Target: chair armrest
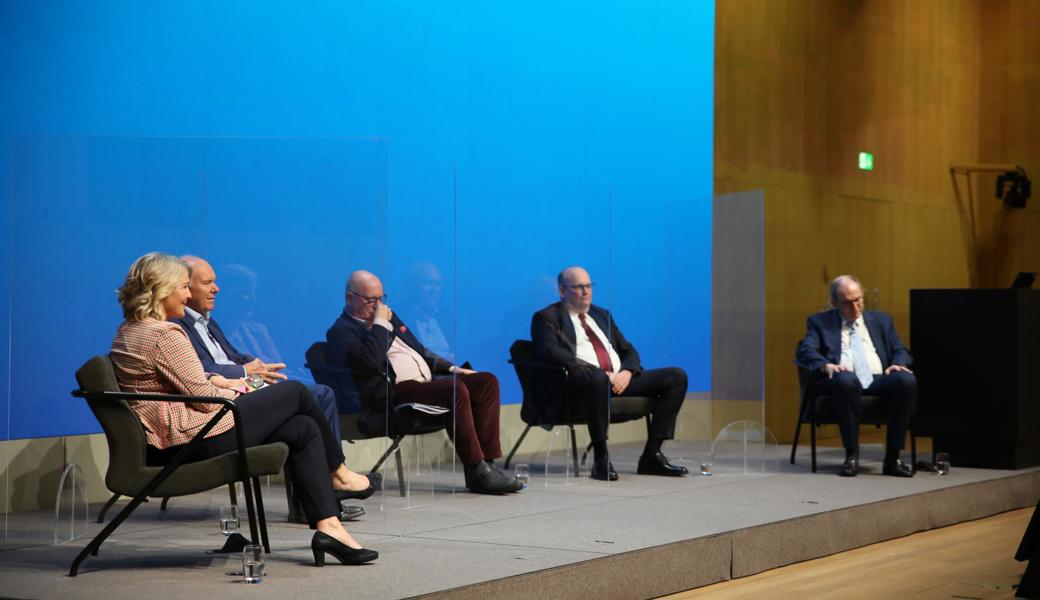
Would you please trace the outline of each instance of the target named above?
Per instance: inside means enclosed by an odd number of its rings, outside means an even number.
[[[185,402],[220,405],[221,406],[193,437],[179,449],[176,453],[144,487],[137,495],[142,498],[149,496],[184,462],[189,455],[203,440],[220,420],[230,411],[233,419],[236,444],[236,463],[238,478],[242,482],[246,498],[247,512],[249,516],[250,534],[254,541],[258,540],[253,497],[249,481],[250,477],[246,444],[239,409],[233,401],[224,398],[212,397],[202,397],[168,394],[146,394],[118,391],[107,391],[93,392],[82,390],[74,390],[71,395],[92,401],[113,402],[124,400],[170,402]],[[267,547],[266,531],[263,531],[264,543]]]
[[[169,394],[103,391],[93,391],[75,390],[70,393],[76,397],[94,400],[123,400],[146,401],[177,402],[185,402],[207,404],[235,404],[226,398]]]
[[[545,370],[556,371],[565,374],[569,373],[568,369],[564,366],[560,365],[552,365],[545,363],[533,361],[516,361],[511,359],[507,362],[515,366],[535,368]]]
[[[224,398],[182,395],[127,392],[75,390],[71,392],[73,396],[95,401],[103,401],[112,402],[122,400],[211,404],[222,405],[199,431],[182,448],[167,464],[171,471],[182,463],[190,451],[198,445],[227,412],[231,412],[235,429],[239,465],[244,477],[249,473],[246,458],[246,448],[239,410],[233,401]]]

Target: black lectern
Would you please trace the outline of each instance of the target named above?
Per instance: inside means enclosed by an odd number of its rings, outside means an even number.
[[[1015,469],[1040,465],[1040,290],[1022,289],[990,289],[934,290],[910,290],[911,345],[915,361],[913,367],[918,380],[918,409],[912,426],[916,434],[933,437],[935,451],[950,452],[954,466]]]

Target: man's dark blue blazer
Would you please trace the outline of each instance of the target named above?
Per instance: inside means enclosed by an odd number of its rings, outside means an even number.
[[[828,363],[841,364],[841,331],[843,319],[837,308],[811,315],[807,321],[807,332],[805,338],[799,343],[796,355],[796,363],[817,374],[821,368]],[[913,360],[911,355],[896,332],[891,317],[885,313],[878,311],[865,311],[862,316],[883,367],[887,369],[890,365],[910,366]]]
[[[186,314],[180,318],[171,318],[170,321],[178,323],[186,332],[202,364],[204,371],[208,373],[216,373],[228,378],[244,378],[244,370],[240,365],[253,361],[254,357],[240,352],[228,341],[224,333],[215,320],[211,318],[208,325],[208,330],[235,365],[225,365],[217,364],[194,326],[193,318]]]
[[[582,369],[598,369],[599,367],[576,358],[576,332],[569,312],[563,302],[557,302],[538,311],[532,316],[531,333],[534,352],[537,359],[548,364],[565,367],[572,373]],[[621,370],[629,370],[635,377],[643,372],[639,354],[634,347],[624,336],[609,311],[593,304],[587,313],[608,337],[610,344],[618,355],[621,363]],[[521,417],[527,423],[534,423],[536,415],[542,423],[554,423],[567,396],[563,388],[556,385],[554,379],[540,377],[535,381],[536,397],[543,399],[544,407],[540,408],[533,403],[524,403],[521,408]]]

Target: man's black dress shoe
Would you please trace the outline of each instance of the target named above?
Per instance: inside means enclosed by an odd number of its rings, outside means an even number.
[[[903,462],[897,459],[893,461],[885,461],[883,464],[883,474],[898,477],[904,477],[908,478],[913,477],[914,473],[910,467],[902,463]]]
[[[350,521],[355,520],[365,515],[366,511],[363,507],[350,505],[345,506],[341,505],[341,511],[339,517],[341,521]]]
[[[334,490],[336,499],[340,501],[352,499],[356,499],[361,500],[366,499],[372,495],[380,486],[382,482],[382,474],[377,472],[365,474],[369,481],[369,485],[366,489],[357,491],[341,490]]]
[[[648,475],[675,476],[675,477],[687,475],[689,472],[687,468],[683,466],[671,464],[667,457],[660,452],[658,452],[649,457],[645,456],[641,456],[638,463],[637,474]]]
[[[848,452],[847,450],[845,460],[841,467],[839,474],[844,477],[852,477],[856,476],[859,470],[858,452]]]
[[[609,459],[605,458],[595,458],[590,475],[592,479],[604,481],[616,481],[619,479],[618,475]]]
[[[495,467],[485,462],[481,462],[476,465],[464,467],[464,472],[466,487],[472,492],[486,494],[502,494],[519,491],[522,487],[522,483],[512,476],[503,473]]]
[[[311,546],[316,566],[321,567],[325,566],[325,553],[331,554],[341,563],[347,565],[359,565],[378,559],[378,552],[370,549],[355,549],[350,547],[323,532],[317,531],[312,538]]]

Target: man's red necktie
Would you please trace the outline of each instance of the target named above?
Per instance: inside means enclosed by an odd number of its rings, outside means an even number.
[[[593,346],[600,367],[607,372],[613,372],[613,366],[608,352],[603,343],[587,323],[585,313],[580,313],[579,319],[586,334]]]

